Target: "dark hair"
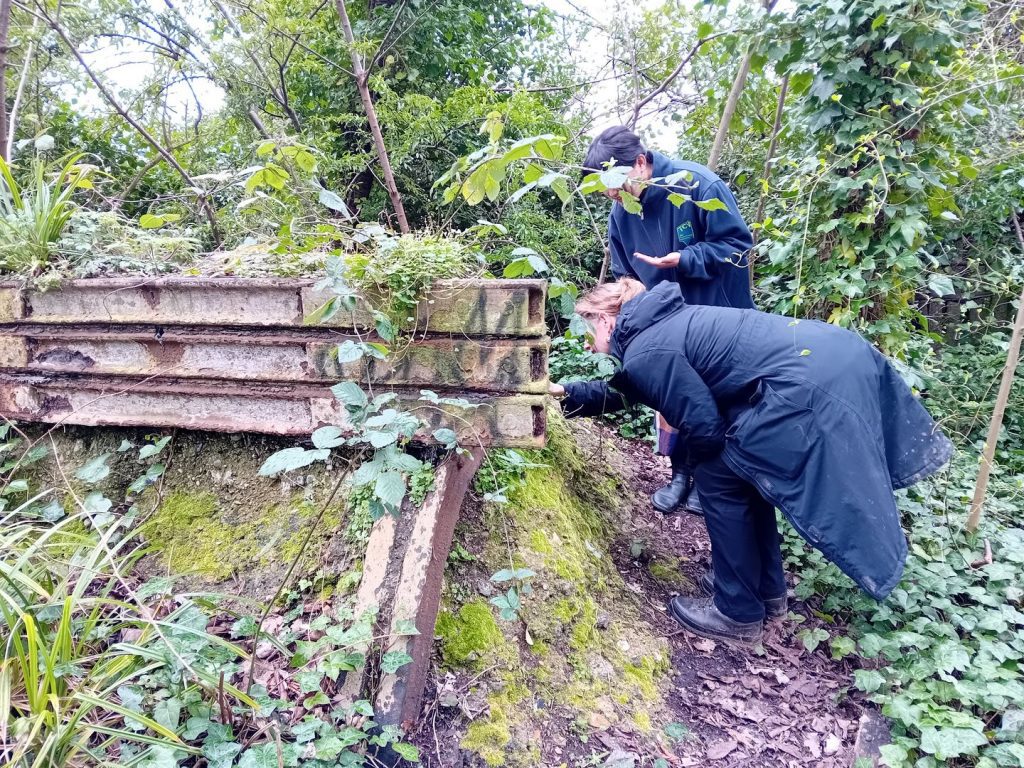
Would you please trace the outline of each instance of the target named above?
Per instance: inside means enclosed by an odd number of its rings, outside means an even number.
[[[635,163],[638,156],[644,155],[649,162],[653,162],[653,153],[646,149],[638,136],[625,126],[614,126],[603,131],[594,139],[589,148],[584,163],[584,175],[605,170],[605,164],[614,158],[616,165],[627,165],[631,166]]]

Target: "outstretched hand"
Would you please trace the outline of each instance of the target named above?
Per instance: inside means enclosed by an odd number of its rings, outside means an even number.
[[[635,252],[634,257],[642,261],[658,268],[674,268],[678,266],[680,259],[680,254],[677,252],[673,252],[661,257],[652,257],[639,252]]]
[[[564,397],[565,393],[565,389],[562,385],[550,382],[549,383],[548,390],[548,394],[553,397],[558,398]]]

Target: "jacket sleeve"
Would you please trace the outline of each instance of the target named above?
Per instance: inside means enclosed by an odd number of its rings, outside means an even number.
[[[594,416],[623,409],[628,406],[621,393],[611,387],[607,381],[570,382],[564,385],[566,396],[562,401],[562,411],[567,418]]]
[[[733,269],[732,265],[743,266],[746,262],[746,254],[753,245],[752,236],[739,211],[736,200],[724,182],[718,181],[705,189],[695,189],[694,199],[705,200],[718,199],[728,207],[724,210],[720,209],[712,211],[697,208],[697,219],[704,233],[704,239],[691,245],[680,251],[680,260],[677,268],[680,278],[707,280],[713,279],[718,275],[723,264]]]
[[[639,276],[634,271],[619,234],[619,230],[613,216],[610,214],[608,227],[609,239],[608,246],[610,251],[611,261],[611,271],[614,278],[629,277],[639,280]]]
[[[679,439],[685,442],[691,462],[697,463],[718,454],[724,445],[725,425],[711,391],[682,354],[677,350],[655,348],[633,357],[620,375],[629,385],[619,385],[626,397],[633,397],[655,409],[680,432]]]

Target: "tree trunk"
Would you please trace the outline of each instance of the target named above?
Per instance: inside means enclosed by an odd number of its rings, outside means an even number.
[[[754,218],[754,222],[760,224],[763,218],[765,205],[767,197],[766,188],[773,165],[774,157],[782,127],[782,118],[789,82],[788,73],[781,82],[770,143],[767,151],[765,164],[762,179],[762,188]],[[754,282],[754,263],[758,238],[757,229],[752,232],[753,243],[755,247],[751,249],[748,255],[748,269],[749,285],[753,290]]]
[[[734,80],[723,112],[709,156],[707,165],[713,171],[715,170],[722,151],[731,121],[734,115],[747,77],[750,69],[753,52],[750,48],[744,56]]]
[[[336,0],[337,11],[340,17],[346,41],[350,49],[356,83],[368,120],[376,151],[382,170],[386,187],[402,233],[408,233],[410,229],[400,194],[396,183],[367,81],[367,74],[361,58],[355,47],[355,41],[347,11],[345,0]]]
[[[1022,337],[1024,333],[1024,291],[1021,292],[1006,362],[982,455],[982,460],[971,505],[969,518],[966,526],[968,531],[973,532],[979,524],[1000,430],[1019,360]],[[1024,236],[1016,213],[1011,210],[1011,222],[1023,255],[1024,253]]]
[[[8,67],[8,56],[10,49],[10,29],[12,0],[0,0],[0,157],[5,161],[9,160],[8,153],[8,133],[6,76]]]
[[[721,154],[731,121],[734,115],[748,75],[750,70],[755,45],[751,44],[746,51],[732,85],[716,134],[709,156],[708,166],[711,170],[715,170]],[[762,4],[766,14],[770,14],[777,0],[762,0]]]

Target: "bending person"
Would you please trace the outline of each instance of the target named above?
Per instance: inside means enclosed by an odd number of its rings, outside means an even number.
[[[695,474],[712,546],[712,570],[701,581],[711,598],[675,597],[669,611],[683,627],[704,637],[753,644],[760,640],[764,618],[786,615],[786,588],[774,508],[780,509],[797,531],[875,599],[882,600],[900,581],[908,548],[892,492],[937,471],[950,458],[952,446],[883,355],[855,333],[816,321],[800,321],[756,311],[688,305],[674,284],[663,283],[648,291],[636,280],[625,279],[596,288],[579,301],[576,310],[594,326],[592,348],[621,360],[621,369],[610,381],[552,385],[552,395],[564,395],[563,410],[570,416],[597,415],[638,401],[660,411],[675,428]]]
[[[631,166],[623,190],[639,198],[644,215],[631,214],[622,206],[620,189],[610,189],[604,194],[616,202],[609,217],[609,244],[612,274],[617,278],[633,277],[649,289],[662,282],[678,283],[687,303],[752,309],[747,253],[752,246],[751,234],[727,185],[708,168],[695,162],[675,160],[646,149],[638,136],[623,125],[604,130],[591,144],[583,166],[601,172],[609,162]],[[670,456],[673,470],[672,481],[652,495],[652,503],[659,511],[670,515],[683,503],[688,511],[700,514],[699,498],[692,488],[691,472],[682,455],[674,450],[675,438],[659,418],[659,452]],[[670,190],[664,180],[682,171],[689,172],[691,179]],[[692,199],[677,207],[668,198],[672,191],[687,193]],[[714,210],[703,209],[695,203],[717,199],[726,207]]]

